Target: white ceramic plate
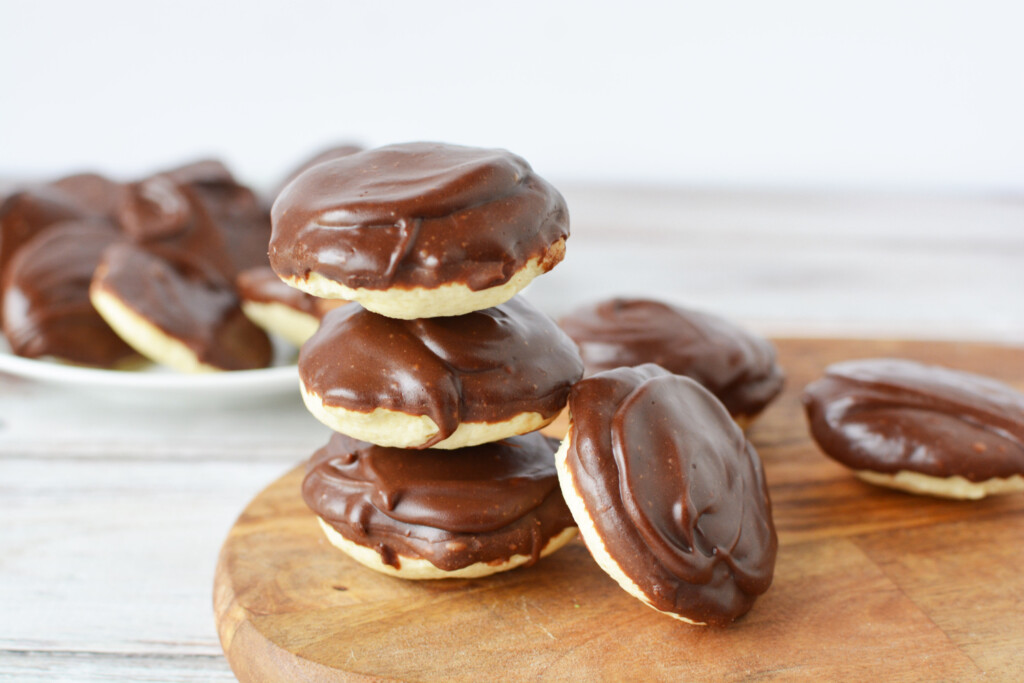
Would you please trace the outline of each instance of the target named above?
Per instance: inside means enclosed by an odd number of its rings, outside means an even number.
[[[156,365],[139,370],[125,371],[100,369],[74,366],[51,361],[22,358],[11,353],[5,340],[0,336],[0,372],[26,379],[97,393],[111,399],[135,401],[223,403],[260,401],[287,395],[298,397],[298,380],[294,349],[284,344],[275,344],[275,360],[273,365],[265,369],[197,374],[182,374]]]

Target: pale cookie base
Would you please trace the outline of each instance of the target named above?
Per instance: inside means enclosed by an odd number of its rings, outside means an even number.
[[[320,525],[331,544],[340,549],[356,561],[370,569],[395,577],[413,580],[444,579],[449,578],[477,578],[513,569],[529,562],[531,556],[518,554],[512,556],[504,562],[491,563],[479,562],[459,569],[448,571],[438,568],[427,560],[397,555],[400,569],[384,563],[376,550],[360,545],[345,538],[322,519],[318,517]],[[577,531],[575,527],[568,527],[557,535],[551,538],[539,554],[543,558],[561,548],[576,536]]]
[[[381,446],[403,448],[416,448],[426,443],[438,433],[439,428],[431,418],[378,407],[367,414],[338,407],[324,405],[322,398],[300,382],[301,393],[306,406],[312,415],[334,431]],[[482,444],[534,431],[545,426],[557,417],[545,418],[538,412],[525,412],[501,422],[462,422],[450,436],[430,448],[449,450]]]
[[[297,347],[301,347],[304,342],[315,333],[321,323],[317,317],[297,310],[289,306],[275,302],[266,302],[244,301],[242,305],[243,312],[256,325],[269,332],[279,335]]]
[[[433,288],[416,287],[379,290],[362,288],[350,288],[311,271],[305,280],[298,277],[282,278],[289,285],[318,297],[330,299],[344,299],[357,301],[367,309],[390,318],[411,319],[459,315],[496,306],[508,300],[535,278],[551,269],[565,256],[565,239],[555,243],[543,256],[530,260],[505,283],[491,288],[475,291],[461,283],[452,283]]]
[[[90,301],[105,321],[125,342],[139,353],[154,362],[165,365],[181,372],[191,373],[221,372],[221,369],[201,362],[193,351],[182,342],[168,335],[124,304],[118,297],[94,284],[90,289]]]
[[[656,611],[693,625],[706,625],[705,623],[692,620],[673,612],[667,612],[654,607],[651,601],[638,585],[629,577],[612,557],[599,533],[582,497],[577,490],[575,482],[567,463],[567,455],[573,435],[572,423],[570,422],[569,431],[555,455],[556,466],[559,482],[563,495],[588,549],[601,568],[628,593]]]
[[[1016,475],[1006,478],[994,478],[979,482],[972,482],[961,476],[937,477],[904,470],[899,471],[895,474],[882,473],[868,470],[859,470],[854,473],[865,481],[875,485],[898,489],[911,493],[963,500],[979,500],[989,495],[1024,491],[1024,476]]]

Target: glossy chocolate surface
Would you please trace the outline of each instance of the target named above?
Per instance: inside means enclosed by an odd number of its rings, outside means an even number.
[[[225,370],[255,369],[267,366],[271,362],[272,349],[266,333],[250,321],[243,313],[232,283],[201,259],[187,252],[159,246],[142,247],[134,244],[122,243],[110,246],[104,253],[94,279],[94,285],[118,298],[124,305],[191,349],[201,362]]]
[[[330,310],[346,303],[342,300],[325,300],[308,294],[286,284],[277,276],[269,266],[264,266],[248,269],[239,273],[235,283],[241,300],[262,303],[278,303],[320,319]]]
[[[835,364],[827,368],[824,377],[807,386],[802,396],[812,435],[825,453],[852,469],[891,473],[905,470],[942,478],[958,475],[973,482],[1024,474],[1024,394],[987,377],[900,359],[864,359]]]
[[[441,430],[424,448],[449,437],[461,422],[499,422],[525,412],[537,412],[549,418],[563,410],[570,386],[582,376],[582,365],[573,342],[545,315],[518,296],[502,305],[460,316],[410,320],[390,319],[354,305],[335,309],[325,316],[318,331],[302,347],[299,358],[299,375],[306,388],[321,397],[325,405],[369,413],[378,407],[431,418]]]
[[[434,288],[447,283],[461,283],[476,291],[504,284],[532,258],[543,257],[554,244],[568,237],[568,212],[560,193],[536,175],[523,159],[505,151],[429,143],[410,143],[369,150],[316,165],[290,183],[274,203],[270,262],[282,279],[305,279],[311,271],[349,287],[382,290],[393,286]],[[545,262],[545,271],[556,263]]]
[[[725,625],[747,612],[757,596],[769,589],[778,548],[767,487],[758,455],[718,400],[694,381],[652,365],[610,370],[577,383],[570,394],[571,438],[566,460],[576,486],[611,557],[659,610],[676,613],[694,621]]]
[[[152,176],[125,186],[116,215],[117,220],[127,234],[139,244],[154,244],[186,251],[202,258],[231,280],[240,270],[268,264],[266,253],[270,234],[269,219],[251,190],[234,182],[218,162],[202,162]]]
[[[502,562],[517,554],[528,555],[535,561],[549,540],[565,529],[575,525],[560,492],[552,458],[558,442],[535,433],[453,451],[417,451],[377,446],[336,433],[309,461],[302,494],[308,506],[349,541],[376,549],[386,563],[401,569],[399,556],[426,559],[447,572],[480,562]]]
[[[22,245],[47,228],[59,222],[87,217],[84,211],[63,193],[55,188],[44,186],[38,186],[16,192],[6,198],[0,206],[0,280],[2,280],[8,264]]]
[[[95,269],[105,249],[119,238],[116,228],[106,221],[92,219],[58,223],[41,232],[22,246],[8,265],[2,281],[3,310],[2,325],[3,332],[15,354],[32,358],[51,356],[76,363],[107,367],[136,354],[102,319],[89,301],[89,287]]]
[[[109,219],[113,217],[120,201],[124,185],[96,173],[80,173],[61,178],[51,183],[52,187],[57,189],[83,210],[86,214]]]
[[[632,367],[646,363],[654,363],[674,373],[695,379],[719,398],[733,416],[755,416],[780,393],[784,383],[784,374],[777,364],[774,347],[765,339],[751,333],[720,317],[652,300],[616,298],[578,309],[560,320],[559,324],[579,346],[588,375],[619,367]]]
[[[351,144],[342,144],[325,149],[305,160],[285,176],[283,180],[269,192],[264,204],[269,208],[287,185],[304,172],[310,168],[321,163],[363,151],[362,147]]]

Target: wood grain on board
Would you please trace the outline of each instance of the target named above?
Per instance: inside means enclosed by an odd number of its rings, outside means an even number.
[[[256,497],[240,516],[224,544],[216,574],[214,602],[221,643],[239,680],[341,680],[364,677],[410,680],[563,680],[808,678],[817,679],[1014,679],[1024,666],[1024,495],[1008,495],[971,503],[924,498],[870,486],[822,455],[809,438],[797,395],[829,363],[856,357],[899,356],[984,373],[1024,389],[1024,349],[986,344],[788,339],[778,341],[780,359],[789,374],[786,392],[748,431],[765,463],[781,543],[774,583],[746,617],[727,629],[692,627],[660,615],[626,594],[599,569],[579,540],[534,566],[483,579],[410,582],[383,576],[359,566],[327,543],[299,494],[302,468],[291,471]]]

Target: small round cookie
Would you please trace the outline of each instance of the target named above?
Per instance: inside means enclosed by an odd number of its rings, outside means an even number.
[[[650,364],[607,371],[576,383],[569,397],[570,429],[555,458],[563,494],[590,552],[601,566],[622,588],[656,610],[692,624],[726,625],[744,614],[771,584],[778,545],[761,460],[720,402],[697,382]]]
[[[279,279],[269,266],[262,266],[241,271],[236,279],[236,286],[243,310],[248,318],[267,331],[281,336],[298,348],[317,330],[324,315],[329,311],[348,302],[343,300],[318,298],[289,286]]]
[[[823,377],[807,386],[802,397],[812,435],[822,451],[871,483],[920,494],[960,499],[979,499],[991,494],[1024,490],[1024,394],[987,377],[907,360],[882,358],[848,361],[828,366]]]
[[[769,341],[717,316],[648,299],[616,298],[580,308],[559,320],[559,324],[579,346],[588,375],[619,367],[632,367],[646,363],[654,363],[676,374],[688,376],[697,381],[719,398],[736,421],[744,428],[783,390],[784,373],[776,361],[775,349]]]
[[[120,238],[117,229],[107,221],[91,219],[60,222],[41,232],[20,247],[6,268],[1,284],[3,301],[2,330],[15,355],[32,358],[51,356],[66,362],[103,367],[114,367],[136,357],[135,353],[102,319],[90,302],[89,295],[90,282],[104,250]]]
[[[519,297],[498,306],[460,316],[406,321],[382,316],[351,304],[328,312],[316,333],[301,348],[298,364],[303,396],[311,413],[332,429],[378,445],[405,448],[462,448],[536,430],[554,420],[564,407],[570,386],[582,376],[583,368],[574,344],[548,317]]]
[[[449,452],[429,451],[421,452],[376,446],[337,433],[311,458],[303,484],[303,496],[308,506],[316,513],[330,542],[370,569],[407,579],[474,578],[528,565],[558,549],[574,537],[577,531],[560,492],[552,458],[557,442],[535,433]]]
[[[360,152],[315,165],[296,178],[279,196],[272,209],[273,233],[270,245],[270,264],[283,280],[318,297],[353,300],[380,314],[405,319],[458,315],[500,304],[562,260],[568,233],[568,214],[563,197],[522,159],[506,151],[430,143],[406,143]]]
[[[89,297],[98,312],[122,339],[150,360],[184,372],[202,372],[264,368],[271,362],[272,348],[266,333],[245,317],[231,283],[201,259],[182,251],[120,243],[106,249],[93,277]]]

